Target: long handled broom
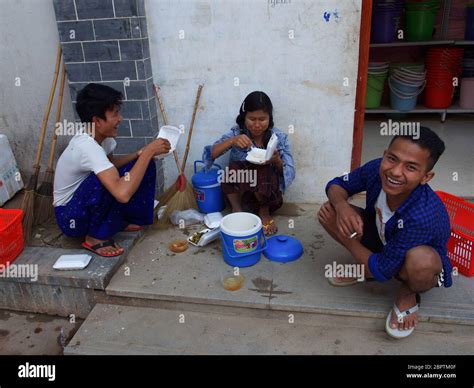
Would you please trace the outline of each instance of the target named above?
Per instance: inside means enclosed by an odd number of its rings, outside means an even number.
[[[21,208],[24,212],[23,224],[23,228],[25,243],[30,242],[35,212],[34,206],[35,204],[35,195],[37,187],[39,172],[40,174],[40,161],[46,133],[46,128],[48,121],[55,92],[58,77],[62,51],[59,43],[57,53],[55,71],[54,76],[46,109],[43,119],[41,127],[39,142],[33,167],[33,171],[25,190],[23,199],[21,204]]]
[[[180,168],[180,173],[175,183],[177,191],[169,201],[162,217],[158,222],[162,224],[169,223],[169,218],[173,211],[178,210],[197,209],[197,205],[193,188],[186,178],[184,173],[192,135],[196,115],[203,86],[199,85],[195,101],[193,113],[187,141],[184,158]]]
[[[176,184],[173,184],[163,193],[159,196],[158,200],[160,201],[161,206],[166,205],[171,198],[175,195],[177,191]],[[157,85],[154,85],[155,94],[160,110],[163,120],[164,125],[168,125],[168,119],[160,93],[161,88]],[[176,165],[178,169],[178,175],[181,171],[181,170],[177,152],[175,149],[173,153]]]
[[[37,196],[37,202],[38,210],[36,218],[39,224],[47,221],[54,215],[53,200],[53,189],[54,167],[55,150],[57,141],[57,135],[56,130],[53,130],[53,134],[51,144],[48,165],[41,184],[38,189]],[[59,92],[56,111],[55,123],[59,122],[61,118],[62,105],[65,80],[65,67],[63,62]]]

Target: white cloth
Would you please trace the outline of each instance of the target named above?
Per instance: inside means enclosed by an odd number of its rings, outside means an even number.
[[[384,245],[386,245],[385,232],[385,226],[388,221],[394,214],[390,209],[388,205],[387,200],[386,194],[382,189],[379,195],[375,204],[376,218],[376,225],[380,239]]]
[[[59,206],[67,204],[81,183],[88,177],[91,172],[98,174],[114,166],[110,161],[107,156],[113,152],[117,144],[114,138],[105,138],[100,145],[89,135],[84,133],[81,133],[74,136],[58,160],[55,173],[54,186],[54,197],[53,206]]]

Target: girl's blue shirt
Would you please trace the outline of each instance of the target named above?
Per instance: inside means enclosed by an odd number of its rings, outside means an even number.
[[[289,141],[287,135],[277,128],[275,127],[270,130],[277,136],[278,140],[277,150],[283,163],[283,170],[280,181],[280,190],[284,193],[287,188],[291,185],[295,177],[295,173],[294,160],[292,155]],[[238,125],[235,125],[217,141],[214,144],[205,146],[204,149],[202,158],[205,164],[205,169],[210,169],[214,161],[211,156],[213,147],[218,144],[228,139],[242,134],[242,133]],[[230,155],[229,164],[236,161],[245,161],[247,156],[247,150],[234,146],[232,146],[221,154],[222,156],[230,150],[231,151]]]

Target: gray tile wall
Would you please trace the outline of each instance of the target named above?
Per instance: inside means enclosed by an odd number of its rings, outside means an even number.
[[[71,94],[74,105],[77,92],[90,82],[102,83],[121,91],[124,97],[121,113],[124,119],[119,128],[118,145],[115,154],[126,154],[135,151],[156,137],[159,127],[153,87],[153,80],[144,0],[53,0],[59,36],[63,51],[63,55]],[[161,161],[157,161],[159,192],[163,191],[163,170]]]

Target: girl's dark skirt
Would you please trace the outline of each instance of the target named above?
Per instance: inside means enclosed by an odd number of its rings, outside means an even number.
[[[242,193],[242,207],[244,211],[258,213],[261,206],[268,206],[270,211],[273,212],[282,206],[283,202],[283,198],[279,186],[280,179],[279,174],[275,167],[269,164],[265,165],[258,165],[245,161],[236,161],[229,164],[229,172],[235,170],[235,176],[246,177],[244,176],[256,177],[256,181],[252,182],[248,179],[234,183],[235,182],[221,182],[222,191],[226,194]],[[248,170],[248,174],[242,174],[243,170]],[[255,194],[259,194],[260,202],[257,198]],[[241,170],[240,174],[237,172]]]

